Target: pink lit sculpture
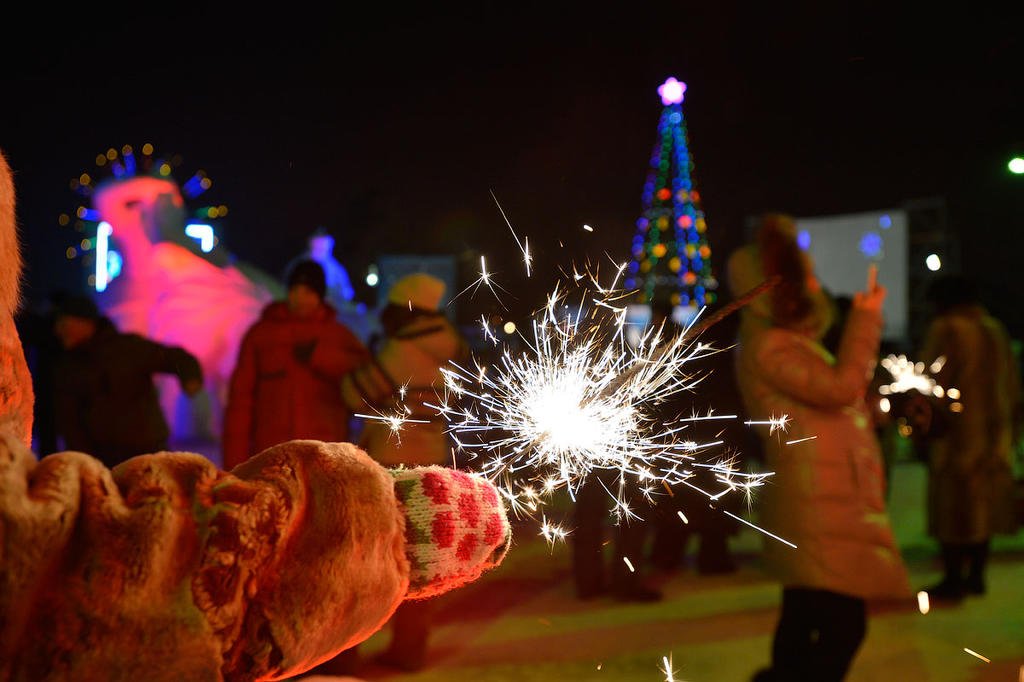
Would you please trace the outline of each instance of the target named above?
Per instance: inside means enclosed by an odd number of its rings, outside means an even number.
[[[161,236],[174,232],[186,233],[185,203],[177,183],[171,179],[142,175],[100,184],[93,195],[93,207],[109,227],[109,237],[123,255],[123,268],[120,275],[99,298],[100,306],[122,331],[138,333],[165,344],[180,346],[197,356],[204,370],[206,395],[190,403],[173,379],[160,384],[161,400],[174,440],[216,439],[220,437],[223,406],[242,336],[273,296],[269,289],[247,277],[236,265],[217,266],[178,243],[162,240]]]

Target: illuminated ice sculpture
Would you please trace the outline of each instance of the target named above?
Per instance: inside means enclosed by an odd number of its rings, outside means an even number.
[[[92,193],[93,210],[101,221],[97,236],[97,260],[107,264],[111,259],[98,251],[115,245],[124,258],[113,259],[122,269],[116,282],[97,263],[96,284],[99,305],[122,331],[138,333],[165,344],[181,346],[198,357],[205,376],[206,400],[188,402],[174,379],[159,383],[162,403],[174,440],[219,438],[223,405],[242,336],[273,295],[233,264],[219,265],[186,247],[195,238],[202,253],[209,253],[215,242],[212,226],[187,222],[184,199],[177,183],[169,177],[139,176],[114,178],[98,185]],[[167,235],[181,235],[178,240],[168,240]]]

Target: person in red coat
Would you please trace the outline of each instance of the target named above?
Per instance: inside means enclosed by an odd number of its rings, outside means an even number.
[[[230,383],[223,441],[224,468],[229,470],[270,446],[293,439],[312,439],[330,442],[347,441],[350,413],[342,400],[339,385],[342,376],[369,358],[367,351],[354,334],[336,319],[336,312],[324,299],[326,284],[323,268],[312,260],[297,263],[289,274],[287,300],[272,303],[263,310],[261,317],[245,334]]]

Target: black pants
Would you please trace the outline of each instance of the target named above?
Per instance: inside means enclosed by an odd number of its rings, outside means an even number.
[[[784,588],[781,613],[775,634],[772,655],[772,674],[769,679],[783,681],[839,682],[844,678],[852,661],[866,634],[866,610],[864,600],[824,590],[797,588]]]
[[[696,555],[698,571],[702,573],[727,572],[736,567],[728,546],[728,538],[734,530],[728,518],[720,511],[710,508],[707,496],[686,486],[674,486],[672,495],[664,495],[658,499],[652,519],[653,537],[650,558],[653,565],[663,570],[674,570],[684,563],[690,538],[696,536],[700,539]],[[684,523],[679,515],[680,511],[688,519]]]

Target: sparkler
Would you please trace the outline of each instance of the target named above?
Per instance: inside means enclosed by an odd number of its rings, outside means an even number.
[[[884,396],[895,394],[900,394],[915,390],[924,395],[933,395],[941,398],[946,392],[943,387],[938,384],[932,375],[940,372],[945,363],[945,357],[939,357],[926,368],[923,362],[912,362],[905,355],[890,355],[880,361],[880,365],[889,372],[892,377],[892,382],[879,387],[879,393]]]
[[[696,461],[725,442],[689,436],[698,423],[721,419],[736,419],[736,415],[695,414],[663,423],[656,416],[660,404],[697,386],[703,377],[695,364],[718,350],[693,338],[693,326],[672,337],[661,327],[648,329],[634,347],[625,340],[626,306],[620,302],[629,294],[615,288],[624,266],[617,265],[611,284],[603,287],[597,274],[573,272],[568,287],[557,285],[533,320],[528,352],[516,355],[504,348],[496,364],[467,366],[454,363],[442,369],[446,392],[438,404],[427,404],[445,418],[458,447],[480,462],[479,472],[497,484],[515,513],[533,515],[554,491],[566,488],[573,498],[586,477],[596,471],[611,471],[615,483],[602,484],[615,503],[612,511],[619,520],[638,517],[631,501],[656,495],[659,487],[681,484],[702,492],[711,502],[731,492],[748,492],[763,483],[770,473],[744,474],[727,458],[711,463]],[[702,469],[711,472],[720,490],[706,491],[689,481]],[[559,535],[545,519],[541,534],[551,541]],[[785,427],[787,416],[766,422],[773,430]],[[482,320],[485,337],[498,346],[500,342]]]
[[[637,343],[628,343],[625,333],[627,307],[621,302],[633,293],[616,289],[626,263],[618,264],[610,286],[602,286],[596,274],[572,272],[573,309],[568,290],[557,285],[531,323],[533,339],[526,354],[514,355],[506,346],[496,364],[468,367],[455,363],[441,369],[445,389],[437,404],[423,403],[445,418],[457,449],[480,461],[479,472],[495,484],[515,514],[535,516],[553,492],[565,488],[573,498],[588,475],[603,470],[614,474],[614,484],[597,479],[615,502],[612,511],[619,520],[639,517],[631,506],[638,493],[649,500],[661,485],[671,493],[671,485],[686,485],[714,501],[731,492],[744,492],[748,495],[772,473],[743,473],[729,456],[710,463],[696,461],[724,441],[681,437],[701,422],[737,418],[733,415],[697,414],[664,422],[657,415],[659,406],[680,393],[694,389],[702,378],[691,364],[717,351],[695,339],[710,325],[743,306],[777,283],[777,279],[766,281],[695,327],[699,313],[682,333],[670,338],[663,326],[647,330]],[[356,415],[388,424],[397,438],[406,423],[413,412],[403,405],[404,391],[394,414]],[[485,286],[498,298],[499,288],[481,255],[479,277],[452,299]],[[522,255],[528,278],[533,264],[528,238],[520,239],[492,191],[492,195]],[[720,488],[717,492],[706,491],[690,482],[699,470],[709,471]],[[568,533],[542,516],[541,534],[552,543]],[[482,316],[483,336],[497,346],[502,343]],[[764,421],[773,431],[786,429],[787,416]]]

